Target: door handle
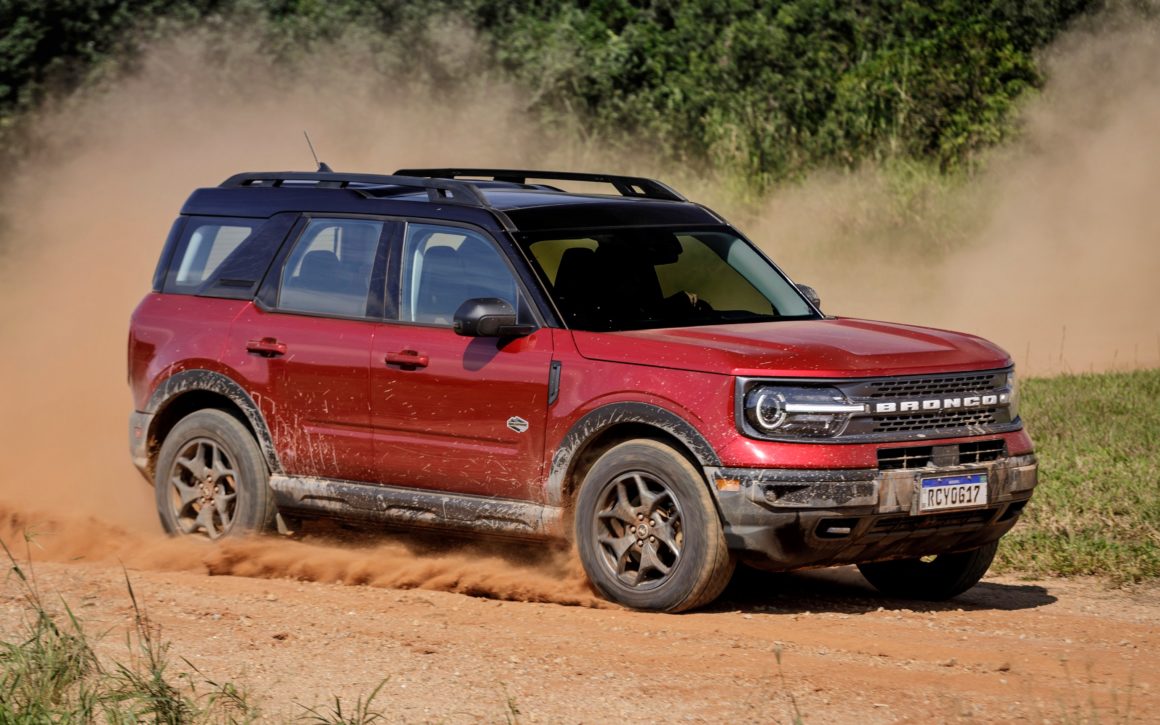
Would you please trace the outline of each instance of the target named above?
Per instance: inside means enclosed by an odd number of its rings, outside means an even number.
[[[260,339],[251,339],[246,344],[247,351],[253,353],[266,357],[272,357],[284,355],[287,351],[287,345],[272,337],[265,337]]]
[[[407,370],[427,367],[429,363],[429,357],[426,355],[422,355],[413,350],[402,350],[402,351],[386,354],[385,359],[386,365],[395,365]]]

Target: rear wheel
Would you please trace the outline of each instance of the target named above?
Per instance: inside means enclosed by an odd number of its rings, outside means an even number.
[[[267,531],[274,522],[275,509],[268,483],[269,473],[260,449],[247,428],[234,417],[221,410],[201,410],[181,419],[164,440],[158,458],[155,477],[155,496],[161,523],[168,533],[178,535],[199,535],[213,540],[224,536]]]
[[[890,561],[859,564],[858,568],[865,578],[882,593],[894,597],[935,601],[950,599],[972,588],[986,573],[997,551],[998,540],[978,549],[970,551],[939,555],[927,558]]]
[[[575,534],[581,560],[589,579],[606,598],[636,609],[677,612],[705,605],[717,597],[728,583],[735,564],[726,544],[720,520],[702,476],[684,456],[663,443],[642,439],[619,444],[600,457],[584,479],[575,507]]]

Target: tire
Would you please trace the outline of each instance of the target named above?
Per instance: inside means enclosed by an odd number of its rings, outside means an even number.
[[[874,587],[887,596],[919,600],[938,601],[949,599],[963,593],[977,584],[987,571],[997,551],[998,540],[972,551],[938,555],[928,561],[921,559],[912,559],[859,564],[858,568],[862,574]]]
[[[163,442],[159,453],[155,476],[155,497],[162,526],[170,535],[199,535],[210,539],[264,532],[272,527],[276,513],[270,488],[268,467],[256,441],[247,428],[234,417],[221,410],[205,409],[191,414],[178,422]]]
[[[634,609],[677,613],[713,602],[728,583],[736,564],[726,544],[720,519],[703,477],[683,455],[656,440],[640,439],[622,443],[605,452],[586,475],[576,501],[574,532],[581,561],[592,584],[605,598]]]

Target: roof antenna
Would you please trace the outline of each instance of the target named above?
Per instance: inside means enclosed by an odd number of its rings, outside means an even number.
[[[304,128],[303,132],[307,143],[315,162],[318,166],[317,172],[321,173],[326,172],[332,172],[332,170],[326,163],[319,161],[319,160],[307,131]]]

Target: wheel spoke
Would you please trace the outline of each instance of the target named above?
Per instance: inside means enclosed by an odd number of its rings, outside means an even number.
[[[618,575],[624,572],[627,556],[631,549],[635,541],[635,537],[630,534],[618,537],[607,535],[598,537],[598,542],[603,546],[610,550],[616,563],[616,569]]]
[[[202,504],[193,526],[202,528],[207,535],[212,539],[217,538],[218,534],[214,527],[214,520],[215,507],[210,503]]]
[[[228,464],[218,447],[214,446],[212,456],[212,472],[216,481],[220,481],[220,479],[228,477],[232,479],[236,477],[236,473]]]
[[[658,521],[658,525],[652,528],[652,533],[656,538],[658,543],[663,545],[672,553],[674,560],[679,559],[681,547],[677,539],[678,531],[675,525],[677,522],[671,519],[662,518]]]
[[[670,572],[672,567],[664,563],[659,557],[655,544],[647,541],[642,548],[639,575],[642,577],[650,571],[656,571],[663,577]]]
[[[176,475],[171,478],[171,483],[173,487],[178,493],[180,497],[180,508],[178,512],[179,517],[195,501],[200,497],[200,490],[197,485],[188,483]]]
[[[625,497],[618,495],[615,504],[609,509],[602,511],[597,514],[598,518],[603,519],[610,519],[620,521],[627,525],[631,525],[635,523],[636,519],[632,509]],[[618,491],[623,489],[618,484]]]
[[[191,457],[180,457],[175,460],[175,465],[186,469],[193,478],[200,480],[204,478],[206,472],[206,468],[204,464],[200,459],[200,444],[198,444],[198,448]]]

